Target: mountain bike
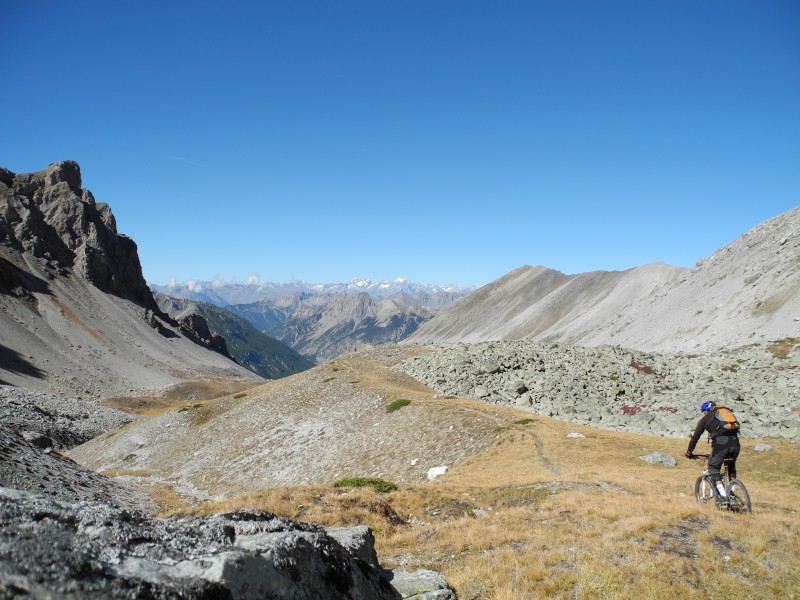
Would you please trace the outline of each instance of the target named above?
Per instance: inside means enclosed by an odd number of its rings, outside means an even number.
[[[725,459],[720,472],[727,497],[721,497],[708,471],[709,454],[695,454],[692,458],[704,458],[704,470],[695,482],[695,497],[698,504],[705,504],[713,500],[718,508],[726,509],[736,512],[751,512],[752,508],[749,494],[743,483],[738,479],[731,479],[727,468],[732,459]]]

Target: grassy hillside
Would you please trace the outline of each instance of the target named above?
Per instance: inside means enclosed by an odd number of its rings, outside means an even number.
[[[681,455],[685,442],[579,428],[586,438],[565,438],[571,428],[561,422],[535,417],[526,425],[506,425],[490,450],[467,461],[431,483],[403,487],[385,495],[368,488],[300,487],[278,488],[193,508],[187,512],[205,514],[241,507],[261,507],[294,519],[334,525],[364,523],[374,527],[381,564],[390,567],[441,569],[461,600],[544,598],[797,598],[800,588],[800,530],[796,513],[800,500],[799,450],[796,444],[770,441],[777,448],[770,453],[754,453],[752,441],[745,442],[739,473],[751,491],[755,511],[749,515],[738,515],[695,504],[692,487],[700,465],[695,461],[682,460],[676,468],[652,466],[637,458],[656,449]]]
[[[281,342],[264,334],[248,321],[224,309],[208,303],[198,302],[198,309],[206,319],[211,330],[225,338],[229,353],[244,367],[268,379],[275,379],[287,376],[313,367],[314,363],[293,350]]]
[[[744,439],[738,474],[751,492],[755,511],[747,516],[696,505],[692,489],[702,464],[682,458],[688,440],[647,436],[586,427],[463,398],[432,396],[388,370],[352,358],[319,368],[316,378],[346,377],[357,388],[377,391],[384,399],[407,398],[412,402],[389,415],[409,415],[425,406],[436,408],[423,416],[445,432],[451,427],[450,415],[472,413],[495,423],[474,452],[431,483],[400,483],[396,491],[381,494],[370,487],[334,487],[334,473],[329,485],[278,487],[202,505],[183,503],[173,493],[162,495],[164,514],[212,513],[240,507],[263,508],[294,519],[333,525],[368,523],[375,531],[380,562],[386,567],[428,568],[442,571],[461,600],[552,598],[798,598],[800,587],[800,445],[793,441]],[[414,454],[415,428],[406,424],[406,449],[394,444],[383,452],[394,453],[407,462]],[[678,457],[678,465],[671,468],[646,463],[638,458],[656,450]],[[771,444],[773,451],[754,452],[756,442]],[[363,476],[380,478],[362,461]],[[586,437],[566,437],[574,430]]]

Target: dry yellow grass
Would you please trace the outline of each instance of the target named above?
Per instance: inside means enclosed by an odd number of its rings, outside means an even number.
[[[218,379],[216,380],[188,381],[167,388],[161,396],[152,396],[114,397],[102,401],[104,405],[131,413],[151,417],[157,416],[163,413],[177,408],[190,407],[201,404],[206,404],[214,399],[248,390],[260,384],[258,381],[246,380]]]
[[[172,506],[168,514],[205,514],[245,507],[262,508],[293,519],[333,525],[368,524],[375,530],[378,553],[385,567],[428,568],[442,571],[461,599],[596,598],[797,598],[800,588],[800,527],[796,514],[800,499],[799,447],[786,441],[769,441],[776,449],[765,453],[752,452],[753,440],[745,440],[738,472],[752,494],[755,511],[750,515],[738,515],[695,504],[692,488],[701,463],[682,459],[676,468],[657,467],[637,458],[657,449],[681,457],[687,442],[582,427],[534,416],[527,425],[508,425],[499,431],[495,446],[447,472],[440,480],[381,495],[368,488],[345,490],[323,487],[278,488],[192,508]],[[489,410],[519,419],[520,412],[491,406]],[[573,428],[583,433],[586,438],[565,438]]]
[[[382,566],[441,570],[461,600],[511,600],[549,598],[604,598],[674,600],[678,598],[796,598],[800,597],[800,444],[771,439],[772,452],[754,452],[755,439],[744,439],[738,472],[753,498],[754,512],[745,516],[695,504],[693,484],[703,465],[683,458],[688,440],[653,437],[584,427],[462,398],[432,398],[431,391],[398,372],[338,358],[321,376],[344,377],[391,400],[408,397],[414,403],[437,403],[445,413],[449,405],[481,413],[497,422],[490,447],[454,467],[434,482],[402,486],[397,491],[382,495],[369,488],[345,489],[321,486],[271,488],[249,495],[195,506],[181,505],[174,496],[163,496],[163,514],[207,514],[244,508],[262,508],[293,519],[332,525],[369,524],[373,529]],[[676,468],[646,464],[639,457],[657,450],[679,457]],[[582,438],[567,438],[572,429],[586,435]]]

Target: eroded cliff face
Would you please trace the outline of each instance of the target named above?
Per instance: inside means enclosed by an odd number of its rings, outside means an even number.
[[[214,340],[204,322],[178,323],[159,309],[144,279],[135,241],[119,233],[110,206],[97,201],[82,185],[79,165],[72,161],[61,161],[35,173],[19,174],[0,168],[0,383],[40,392],[98,399],[156,391],[182,381],[212,377],[252,377],[232,361],[220,340]]]
[[[107,204],[97,203],[89,190],[82,188],[80,169],[75,161],[60,161],[36,173],[16,174],[0,168],[0,246],[4,247],[11,261],[18,265],[23,262],[39,271],[46,279],[73,276],[87,280],[101,290],[132,301],[148,310],[158,310],[143,276],[135,242],[127,236],[118,233],[114,216]]]

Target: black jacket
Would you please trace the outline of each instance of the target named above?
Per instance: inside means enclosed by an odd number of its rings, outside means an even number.
[[[738,437],[737,433],[729,432],[718,432],[719,422],[715,416],[714,411],[708,411],[698,422],[696,428],[691,438],[687,451],[689,453],[693,452],[697,443],[705,431],[708,431],[712,439],[712,446],[721,443],[729,443],[735,440],[738,445]]]

